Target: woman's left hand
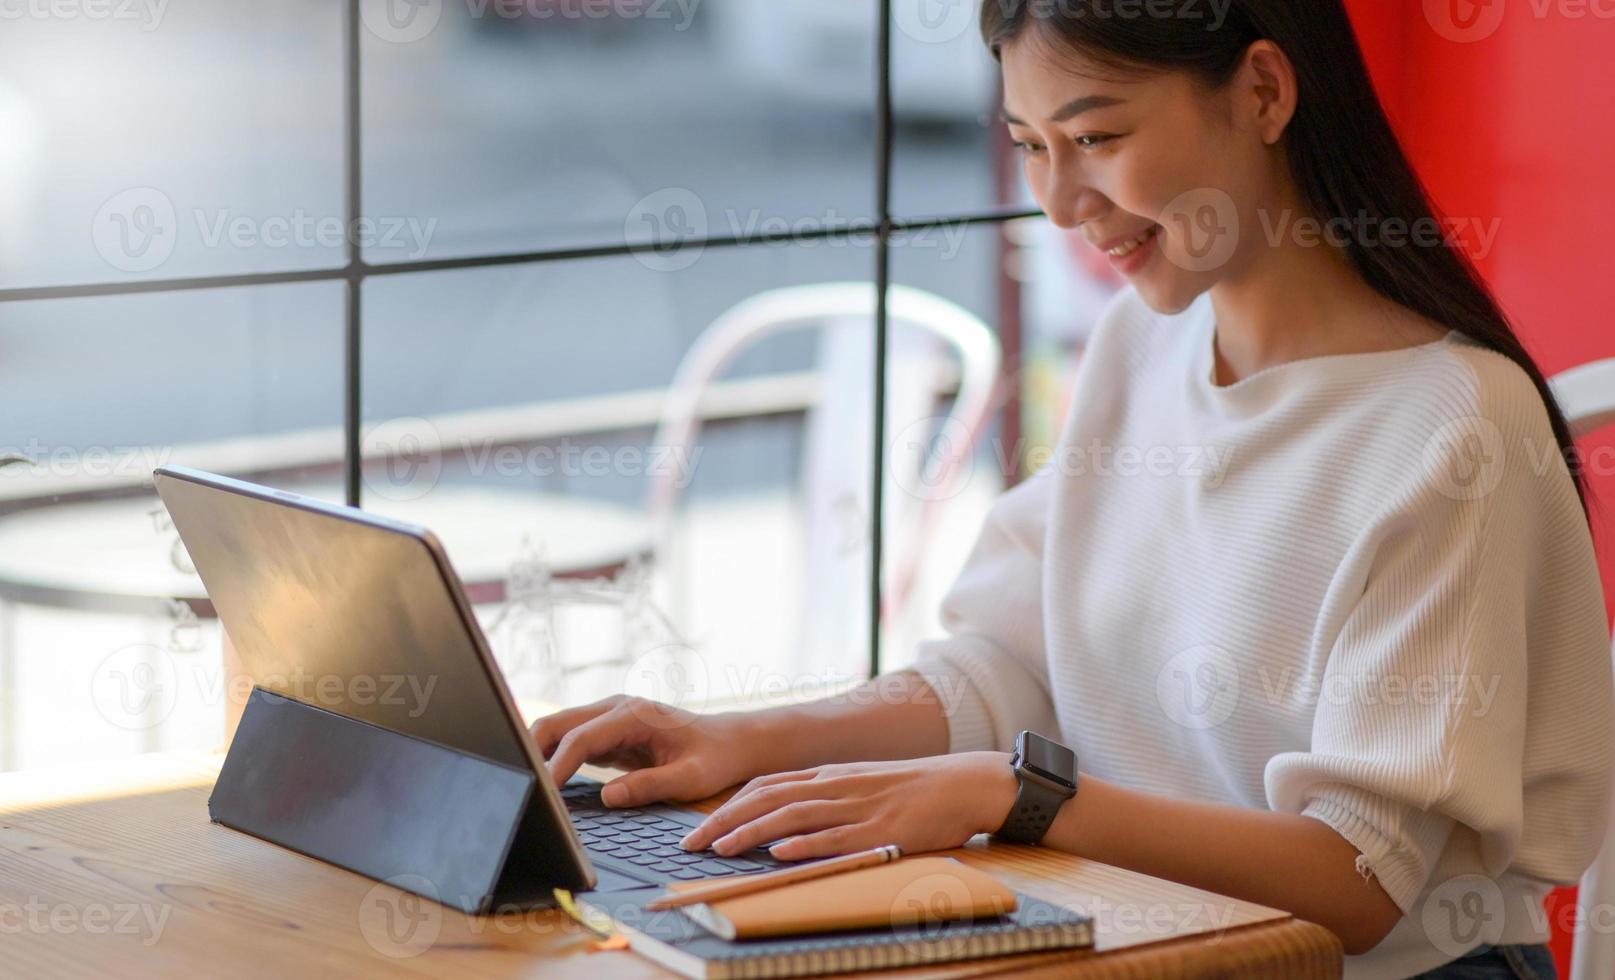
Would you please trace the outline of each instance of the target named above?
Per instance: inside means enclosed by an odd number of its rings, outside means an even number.
[[[906,854],[958,847],[978,833],[997,831],[1013,806],[1018,787],[1006,752],[974,752],[908,760],[827,765],[807,770],[772,774],[752,779],[684,839],[684,847],[695,852],[710,847],[720,855],[731,855],[777,840],[769,852],[783,861],[840,855],[888,844],[898,844]]]

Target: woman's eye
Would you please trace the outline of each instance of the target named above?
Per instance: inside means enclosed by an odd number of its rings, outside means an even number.
[[[1032,155],[1041,151],[1043,147],[1037,144],[1031,143],[1024,141],[1014,141],[1013,145],[1016,149],[1025,154]]]
[[[1079,147],[1086,149],[1091,149],[1109,142],[1117,137],[1112,135],[1092,134],[1085,134],[1076,137],[1074,141]]]

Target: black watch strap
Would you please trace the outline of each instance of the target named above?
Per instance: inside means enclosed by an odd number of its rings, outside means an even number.
[[[1069,774],[1071,787],[1053,785],[1026,771],[1023,764],[1018,764],[1016,771],[1018,786],[1016,800],[1007,818],[995,836],[1020,843],[1035,844],[1041,842],[1065,802],[1075,796],[1078,776],[1074,763]],[[1026,737],[1041,738],[1030,733],[1024,733],[1020,741],[1024,746]],[[1018,750],[1017,763],[1022,758]]]
[[[1037,843],[1041,841],[1063,805],[1071,796],[1047,786],[1021,778],[1015,804],[997,836],[1024,843]]]

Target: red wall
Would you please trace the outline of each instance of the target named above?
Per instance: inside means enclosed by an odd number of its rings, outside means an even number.
[[[1499,220],[1494,250],[1476,260],[1524,340],[1549,375],[1579,364],[1615,356],[1615,185],[1615,2],[1592,0],[1409,0],[1346,0],[1387,111],[1441,211],[1450,216]],[[1615,448],[1615,433],[1605,431],[1584,442],[1593,463],[1595,531],[1610,609],[1615,610]],[[1447,13],[1455,9],[1482,30],[1495,23],[1494,33],[1458,41]],[[1555,945],[1562,974],[1568,974],[1569,937],[1561,934]]]

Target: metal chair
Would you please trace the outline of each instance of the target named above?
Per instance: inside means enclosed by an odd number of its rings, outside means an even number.
[[[779,289],[753,296],[725,312],[698,337],[674,375],[653,442],[660,452],[688,453],[699,437],[702,394],[742,353],[766,338],[810,327],[824,331],[816,373],[824,380],[819,402],[810,412],[804,464],[804,501],[808,531],[806,632],[849,629],[850,642],[856,642],[855,611],[863,601],[862,581],[845,541],[848,518],[866,513],[872,415],[872,327],[877,293],[869,283],[837,282]],[[899,286],[889,289],[888,440],[903,442],[888,452],[885,496],[889,546],[883,621],[891,623],[905,607],[926,551],[928,532],[955,489],[995,405],[1002,355],[995,335],[979,318],[953,303],[917,289]],[[682,489],[672,474],[653,476],[647,503],[659,561],[673,551],[673,531]],[[951,408],[939,414],[937,405],[951,396]],[[836,639],[826,636],[818,642],[832,646]]]
[[[1581,437],[1615,423],[1615,358],[1590,364],[1564,372],[1552,381],[1553,388],[1576,436]],[[1608,980],[1615,975],[1615,935],[1592,927],[1583,921],[1574,940],[1571,980]],[[1577,904],[1589,914],[1615,907],[1615,813],[1611,813],[1611,823],[1599,855],[1580,881]]]

